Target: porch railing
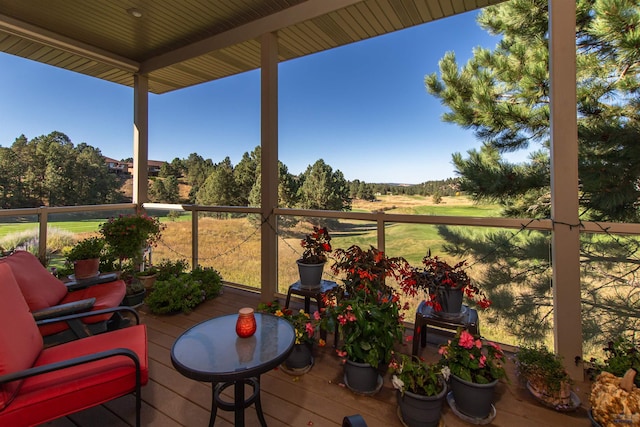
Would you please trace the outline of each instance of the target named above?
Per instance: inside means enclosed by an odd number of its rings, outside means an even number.
[[[295,209],[279,208],[274,210],[273,215],[358,220],[375,222],[377,230],[377,247],[384,252],[385,246],[385,226],[390,223],[460,226],[491,227],[514,229],[526,228],[531,230],[552,231],[555,223],[550,219],[475,217],[420,215],[387,213],[382,211],[374,212],[353,212]],[[19,209],[0,209],[0,219],[6,217],[37,216],[39,225],[39,256],[44,257],[46,253],[47,231],[49,215],[57,214],[127,210],[136,210],[136,204],[125,203],[123,204],[95,205],[27,208]],[[192,213],[192,246],[191,251],[192,265],[198,265],[198,213],[203,212],[261,215],[260,207],[210,206],[150,203],[146,203],[142,205],[146,209],[183,211]],[[577,225],[581,232],[632,235],[640,236],[640,224],[584,221]]]

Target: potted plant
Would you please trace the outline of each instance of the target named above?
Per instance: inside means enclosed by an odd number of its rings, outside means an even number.
[[[492,406],[495,387],[501,378],[506,378],[506,372],[504,368],[504,354],[499,345],[492,342],[484,341],[478,336],[474,336],[466,330],[461,328],[449,342],[439,348],[442,364],[448,366],[451,374],[449,378],[452,394],[450,404],[454,412],[462,418],[466,417],[476,422],[490,421],[495,415],[495,410]]]
[[[421,267],[407,266],[402,273],[401,287],[407,295],[414,296],[421,292],[427,293],[426,304],[432,307],[436,315],[449,319],[455,319],[461,316],[463,297],[465,296],[477,306],[483,309],[488,308],[491,303],[480,289],[474,285],[465,270],[467,261],[458,262],[453,266],[436,256],[431,256],[430,249],[423,259]]]
[[[559,411],[568,411],[577,409],[580,403],[577,397],[571,393],[572,380],[563,365],[561,357],[542,346],[522,346],[516,354],[517,372],[520,378],[526,382],[526,386],[536,399],[542,403]]]
[[[326,344],[323,339],[316,340],[316,331],[319,326],[321,318],[318,310],[312,315],[301,309],[297,311],[287,308],[280,307],[279,301],[275,300],[272,302],[258,304],[258,311],[263,312],[270,313],[283,318],[290,322],[294,329],[295,333],[295,338],[294,349],[290,356],[285,360],[284,365],[291,373],[298,374],[307,372],[313,366],[313,346],[317,341],[320,347]]]
[[[606,356],[604,363],[595,363],[596,370],[609,372],[618,377],[622,377],[629,369],[633,369],[640,373],[640,350],[634,342],[624,336],[620,335],[613,340],[609,341],[603,350]],[[635,381],[635,385],[640,387],[640,376],[636,376]]]
[[[125,282],[126,286],[126,293],[122,304],[126,306],[136,307],[142,304],[146,295],[146,291],[143,285],[137,278],[134,274],[129,271],[123,271],[121,277],[121,279]]]
[[[173,262],[167,261],[158,265],[158,277],[152,290],[146,298],[145,302],[150,311],[155,314],[169,314],[181,312],[188,313],[203,302],[219,295],[222,287],[222,278],[219,272],[211,267],[197,267],[190,272],[182,271],[187,264],[182,261]]]
[[[94,277],[99,274],[99,268],[100,258],[105,245],[104,239],[97,237],[90,237],[79,241],[66,253],[66,258],[68,262],[73,264],[75,279],[80,280]]]
[[[302,256],[297,261],[300,278],[300,283],[302,288],[313,289],[320,286],[324,265],[327,260],[327,253],[331,252],[332,248],[330,243],[331,237],[326,227],[321,228],[314,225],[312,233],[308,234],[301,241],[301,245],[304,249]]]
[[[410,356],[400,353],[395,353],[389,365],[389,370],[392,375],[392,384],[397,390],[397,398],[401,420],[407,427],[435,427],[439,425],[443,403],[447,390],[446,379],[449,375],[448,367],[443,367],[437,363],[428,363],[415,356]]]
[[[373,394],[382,387],[382,378],[378,372],[379,366],[389,364],[393,346],[402,339],[404,329],[400,309],[400,297],[397,291],[385,283],[385,279],[389,277],[399,278],[401,265],[407,262],[403,259],[387,257],[383,252],[372,247],[365,251],[355,245],[345,250],[339,249],[335,251],[336,261],[332,268],[335,273],[346,275],[342,285],[327,298],[327,311],[329,323],[338,325],[338,332],[341,338],[338,354],[345,359],[345,385],[353,391],[363,394]]]
[[[143,284],[144,288],[149,292],[153,289],[153,286],[157,278],[158,269],[154,265],[150,265],[142,271],[136,272],[135,275],[139,281]]]
[[[145,248],[152,246],[158,242],[165,227],[159,220],[160,219],[144,215],[135,214],[133,215],[121,215],[116,218],[112,218],[100,225],[100,231],[108,247],[109,251],[117,257],[121,263],[125,260],[131,260],[134,271],[139,271],[142,261]]]

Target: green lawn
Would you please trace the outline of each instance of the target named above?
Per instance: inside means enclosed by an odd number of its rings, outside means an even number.
[[[48,222],[48,228],[56,228],[74,233],[78,233],[98,231],[98,227],[105,220],[80,220],[76,221],[68,221]],[[4,223],[0,225],[0,239],[10,234],[22,232],[26,230],[38,230],[38,223]]]

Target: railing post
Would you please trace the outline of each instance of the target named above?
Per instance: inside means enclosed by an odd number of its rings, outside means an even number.
[[[582,380],[584,376],[583,365],[574,363],[575,358],[583,356],[580,269],[580,248],[578,152],[576,77],[576,40],[575,36],[576,16],[576,2],[561,0],[549,0],[549,44],[551,163],[551,217],[554,222],[552,233],[552,252],[554,311],[554,326],[555,350],[563,359],[565,367],[573,379]]]
[[[199,217],[198,210],[191,210],[192,218],[191,222],[192,228],[191,232],[192,234],[192,269],[195,269],[198,265],[198,221]]]
[[[385,220],[383,211],[379,211],[376,215],[377,231],[377,249],[384,252],[385,250]]]
[[[42,264],[46,266],[47,260],[46,252],[47,244],[47,239],[48,235],[47,231],[48,225],[48,208],[45,206],[40,206],[38,214],[39,227],[38,250],[38,257]]]

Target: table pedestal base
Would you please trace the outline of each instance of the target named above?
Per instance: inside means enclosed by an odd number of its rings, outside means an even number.
[[[248,379],[231,382],[212,384],[213,388],[212,399],[212,408],[209,426],[213,427],[215,420],[218,408],[227,411],[235,411],[235,420],[234,424],[241,427],[245,425],[244,414],[244,409],[255,403],[255,406],[258,418],[262,427],[266,427],[266,423],[261,405],[260,396],[260,384],[259,377],[253,377]],[[233,385],[234,387],[234,402],[228,402],[223,400],[221,394],[224,390]],[[245,399],[244,392],[244,388],[245,384],[250,385],[253,389],[253,393],[249,397]]]

